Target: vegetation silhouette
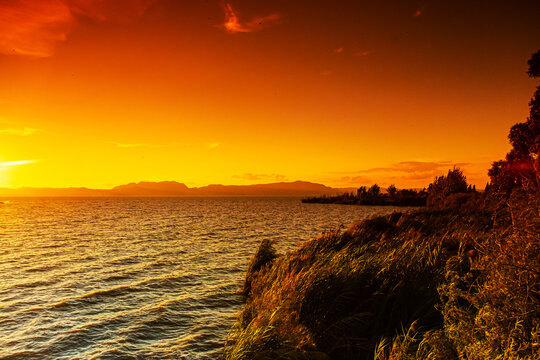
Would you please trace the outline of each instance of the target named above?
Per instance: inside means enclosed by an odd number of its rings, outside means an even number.
[[[377,184],[375,184],[368,188],[363,186],[358,189],[356,194],[350,193],[346,193],[341,195],[331,196],[326,196],[310,197],[302,199],[302,202],[307,203],[337,204],[356,205],[369,205],[392,206],[422,206],[426,205],[427,197],[426,189],[418,191],[413,189],[397,189],[394,185],[390,185],[385,194]]]
[[[511,129],[508,137],[512,147],[511,151],[507,154],[505,160],[500,160],[493,163],[491,168],[488,173],[491,179],[491,189],[508,198],[512,191],[517,188],[521,188],[528,191],[538,191],[540,180],[540,159],[538,155],[540,152],[540,86],[539,84],[529,103],[530,111],[528,118],[525,122],[513,125]],[[540,49],[531,58],[528,63],[529,65],[528,75],[533,78],[540,78]]]
[[[540,250],[538,112],[539,86],[531,102],[531,114],[526,122],[512,127],[509,136],[512,148],[505,160],[494,163],[490,171],[491,184],[481,194],[468,185],[460,169],[452,169],[447,175],[436,178],[427,191],[429,206],[412,212],[373,217],[354,225],[347,230],[328,233],[300,245],[296,250],[283,255],[276,255],[273,242],[265,242],[250,265],[246,280],[246,304],[224,348],[224,358],[229,359],[516,359],[540,359]],[[538,78],[540,71],[540,50],[529,61],[529,75]],[[370,195],[379,196],[378,188],[373,188]],[[399,191],[388,189],[388,196]]]
[[[449,170],[446,176],[443,175],[435,178],[435,180],[430,184],[428,188],[427,205],[430,207],[447,207],[449,201],[455,201],[459,198],[465,200],[469,198],[465,196],[467,193],[476,192],[476,187],[467,184],[466,178],[461,169],[454,167],[454,170]],[[462,196],[458,196],[457,194],[462,194]]]

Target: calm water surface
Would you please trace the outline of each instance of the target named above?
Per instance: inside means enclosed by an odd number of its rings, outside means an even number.
[[[262,239],[278,239],[281,253],[295,248],[298,241],[309,240],[324,231],[335,230],[341,225],[347,226],[376,212],[390,212],[393,208],[305,204],[296,199],[205,198],[201,199],[171,198],[53,199],[13,199],[0,207],[0,359],[214,359],[218,357],[228,332],[242,306],[242,297],[238,294],[248,262]]]

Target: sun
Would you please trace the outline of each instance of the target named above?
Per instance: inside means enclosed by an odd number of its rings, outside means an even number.
[[[11,174],[14,168],[19,166],[31,164],[36,162],[36,160],[17,160],[11,161],[0,162],[0,187],[12,187],[10,183]]]

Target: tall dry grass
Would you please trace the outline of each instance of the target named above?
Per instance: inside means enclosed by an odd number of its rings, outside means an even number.
[[[245,306],[226,346],[225,359],[289,358],[320,359],[418,359],[515,358],[532,359],[538,355],[537,275],[534,270],[538,246],[534,244],[537,230],[530,217],[520,216],[528,225],[518,227],[520,232],[493,227],[493,211],[485,204],[488,200],[476,193],[467,201],[458,201],[454,208],[423,210],[368,219],[343,232],[333,232],[307,242],[291,253],[277,257],[249,277],[250,285]]]

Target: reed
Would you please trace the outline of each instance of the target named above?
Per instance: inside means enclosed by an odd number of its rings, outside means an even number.
[[[538,355],[538,283],[537,279],[538,249],[534,216],[519,216],[524,223],[505,231],[503,226],[493,227],[493,210],[485,206],[487,199],[474,194],[473,198],[446,209],[426,209],[409,213],[395,213],[387,216],[370,218],[342,232],[332,232],[305,243],[296,250],[283,256],[262,256],[273,260],[251,273],[246,303],[225,349],[225,358],[230,359],[274,358],[345,359],[390,359],[505,358],[531,359]],[[262,244],[263,253],[275,254]],[[260,259],[261,248],[254,259]]]

